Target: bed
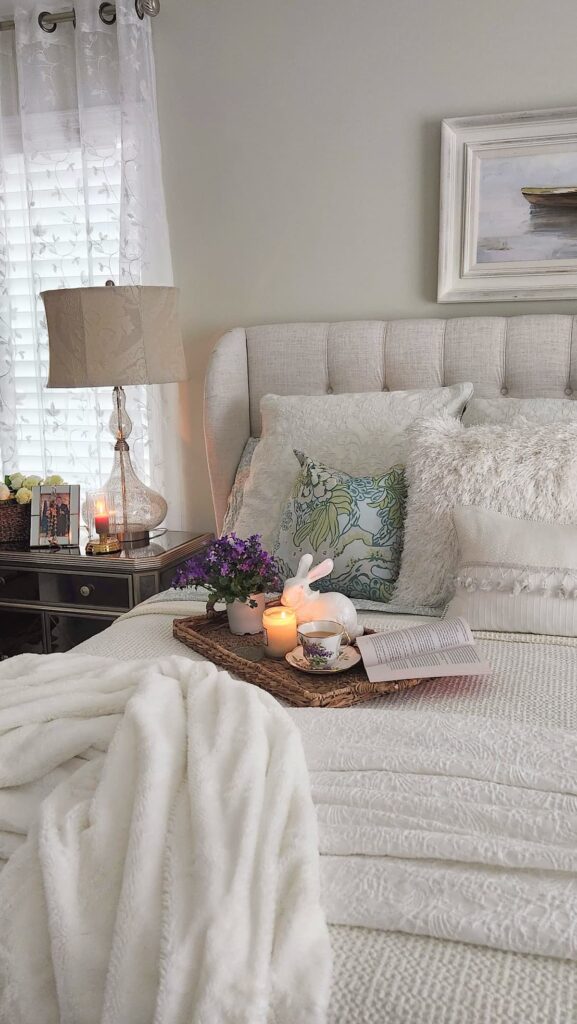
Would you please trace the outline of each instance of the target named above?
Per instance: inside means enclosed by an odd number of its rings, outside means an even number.
[[[577,316],[492,317],[276,325],[232,330],[216,346],[207,376],[205,399],[206,442],[215,515],[220,530],[239,459],[248,438],[260,434],[259,403],[264,394],[321,394],[435,387],[473,381],[476,395],[489,398],[547,397],[570,401],[577,392]],[[331,940],[335,959],[329,1018],[331,1024],[561,1024],[577,1019],[577,965],[567,960],[508,953],[469,944],[364,928],[331,926]],[[389,716],[408,706],[425,714],[434,711],[571,729],[577,729],[577,703],[573,697],[577,674],[577,642],[540,637],[482,634],[478,641],[495,670],[489,680],[440,680],[370,703],[373,715]],[[125,660],[176,653],[194,659],[170,634],[173,616],[192,613],[195,606],[168,593],[138,608],[75,650]],[[361,612],[362,623],[389,629],[412,619],[373,610]]]
[[[221,528],[238,464],[247,439],[260,433],[259,400],[265,394],[318,394],[428,388],[471,381],[482,398],[545,397],[570,401],[577,386],[575,316],[480,317],[344,324],[281,325],[231,331],[216,346],[207,376],[205,403],[206,442],[216,523]],[[577,1019],[577,968],[574,959],[505,951],[485,945],[393,931],[331,924],[333,971],[328,1021],[332,1024],[530,1024],[562,1024]],[[424,728],[433,720],[454,728],[459,720],[504,731],[533,726],[577,732],[577,704],[573,697],[577,674],[577,640],[520,634],[478,633],[478,643],[494,670],[489,678],[430,681],[407,692],[374,699],[361,709],[325,712],[290,711],[303,737],[311,731],[312,715],[324,715],[334,736],[360,725],[377,732],[384,722],[389,729],[409,711]],[[134,608],[105,631],[63,656],[68,667],[77,655],[107,656],[119,668],[138,657],[151,661],[176,655],[195,664],[199,657],[172,638],[172,618],[202,609],[184,593],[169,591]],[[425,621],[427,616],[400,614],[368,605],[360,609],[361,624],[382,630]]]

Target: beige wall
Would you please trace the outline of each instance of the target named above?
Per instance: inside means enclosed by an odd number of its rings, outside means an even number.
[[[436,304],[439,153],[439,122],[444,117],[577,104],[576,39],[577,9],[571,0],[474,0],[165,0],[154,33],[164,169],[176,282],[181,288],[185,331],[198,378],[192,386],[189,422],[190,472],[194,482],[189,514],[191,527],[207,527],[212,521],[201,429],[202,376],[213,341],[229,326],[277,321],[534,312],[575,312],[576,302]]]

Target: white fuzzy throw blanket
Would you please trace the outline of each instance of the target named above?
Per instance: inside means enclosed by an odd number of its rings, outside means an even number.
[[[324,1020],[330,977],[330,948],[319,896],[317,830],[300,736],[284,710],[266,693],[233,680],[208,663],[174,657],[153,663],[118,663],[94,656],[24,656],[2,664],[0,673],[0,855],[9,861],[0,873],[0,1021],[4,1024],[319,1024]]]
[[[518,952],[577,959],[577,736],[575,732],[512,724],[479,717],[385,708],[290,712],[301,730],[319,824],[323,901],[329,922],[400,931],[468,942]]]

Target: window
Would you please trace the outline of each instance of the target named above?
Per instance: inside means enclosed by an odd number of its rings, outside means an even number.
[[[43,306],[39,293],[45,289],[105,284],[108,279],[119,280],[120,163],[117,154],[103,147],[83,154],[79,148],[39,152],[27,160],[27,177],[23,154],[15,152],[5,157],[3,197],[6,221],[9,319],[14,355],[16,422],[16,455],[12,469],[45,476],[56,472],[66,480],[95,488],[107,479],[112,465],[113,451],[108,423],[112,409],[112,389],[45,389],[48,372],[48,343]],[[130,440],[133,456],[143,477],[148,480],[147,411],[145,388],[127,388],[127,405],[134,427]]]

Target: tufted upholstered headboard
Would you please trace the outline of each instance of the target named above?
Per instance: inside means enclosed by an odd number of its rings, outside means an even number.
[[[213,353],[205,382],[205,436],[214,507],[219,530],[237,466],[248,436],[260,434],[260,400],[264,394],[322,394],[437,387],[471,380],[479,397],[546,397],[570,399],[577,396],[577,316],[552,314],[509,317],[480,317],[327,323],[282,324],[235,329],[222,336]]]

